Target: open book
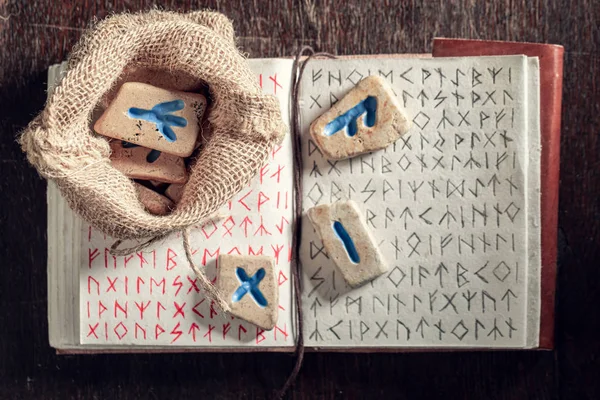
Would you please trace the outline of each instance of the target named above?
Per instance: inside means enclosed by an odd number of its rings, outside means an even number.
[[[443,58],[380,57],[309,61],[300,88],[303,171],[303,212],[315,205],[350,199],[356,201],[390,269],[371,283],[352,291],[345,286],[307,218],[303,216],[303,235],[301,243],[304,336],[306,346],[321,350],[369,348],[537,348],[539,343],[540,299],[540,156],[539,59],[522,56]],[[267,332],[223,313],[205,299],[185,258],[181,239],[174,234],[159,245],[125,257],[114,257],[108,252],[113,241],[72,213],[54,185],[48,185],[48,276],[50,344],[60,351],[178,351],[184,349],[293,350],[295,338],[293,288],[290,270],[293,212],[293,161],[290,135],[274,150],[257,177],[221,210],[224,218],[193,230],[191,239],[195,260],[214,279],[218,254],[264,254],[275,258],[279,288],[279,318],[275,328]],[[379,75],[389,82],[412,124],[409,132],[388,148],[343,161],[330,161],[324,158],[307,133],[311,123],[367,75]],[[292,59],[254,59],[249,61],[264,91],[279,97],[284,119],[289,120]],[[58,82],[65,65],[56,65],[49,70],[49,91]]]

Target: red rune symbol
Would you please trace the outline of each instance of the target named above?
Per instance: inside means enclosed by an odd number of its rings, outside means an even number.
[[[143,284],[145,284],[145,281],[142,279],[143,278],[138,276],[137,278],[136,285],[136,293],[139,294],[140,294],[140,283]]]
[[[283,330],[276,325],[275,324],[274,333],[274,339],[276,342],[277,338],[277,331],[278,331],[284,335],[284,341],[287,341],[288,334],[287,331],[287,327],[285,323],[284,326]]]
[[[206,266],[208,259],[208,257],[213,257],[218,258],[220,253],[220,248],[219,246],[215,252],[211,252],[207,249],[205,247],[202,260],[202,265],[205,266]]]
[[[97,258],[99,254],[99,250],[97,248],[92,251],[92,249],[88,249],[88,261],[89,259],[88,265],[91,270],[92,267],[92,262],[93,262],[95,258]]]
[[[271,233],[267,230],[266,229],[263,222],[263,217],[261,214],[260,220],[261,218],[261,223],[257,230],[255,231],[254,236],[256,236],[260,231],[260,236],[263,236],[264,234],[271,235]]]
[[[180,305],[176,302],[174,302],[174,306],[176,309],[176,310],[172,318],[175,318],[179,313],[184,319],[185,317],[184,308],[186,304],[185,302],[181,305]]]
[[[205,333],[203,337],[207,337],[208,335],[209,342],[212,342],[212,332],[214,328],[215,327],[209,324],[207,333]]]
[[[214,221],[211,221],[211,222],[202,226],[202,229],[201,229],[207,240],[208,239],[218,230],[218,229]],[[212,223],[212,230],[209,232],[207,232],[205,228]]]
[[[129,282],[128,276],[125,276],[125,294],[128,295],[128,280]]]
[[[93,327],[91,324],[88,324],[89,328],[89,332],[87,335],[87,337],[90,337],[90,335],[95,335],[93,336],[97,339],[99,338],[97,334],[96,333],[96,329],[98,328],[99,324],[100,323],[96,323]]]
[[[240,225],[241,227],[243,224],[244,233],[245,237],[248,237],[247,228],[248,228],[248,224],[252,225],[252,221],[251,220],[247,215],[243,220]]]
[[[279,231],[281,235],[283,232],[284,223],[290,224],[289,223],[289,222],[286,218],[282,216],[281,223],[280,225],[276,224],[276,227],[278,231]]]
[[[108,340],[108,324],[106,321],[104,324],[104,328],[105,340]]]
[[[282,87],[277,81],[277,74],[273,75],[275,76],[269,76],[269,78],[274,84],[273,86],[274,94],[276,94],[277,87],[282,88]]]
[[[88,229],[88,241],[91,241],[92,231],[92,226],[89,226]]]
[[[127,257],[126,255],[124,258],[124,268],[127,268],[127,265],[130,260],[135,256],[133,254]]]
[[[183,284],[180,280],[181,276],[179,274],[174,280],[172,284],[172,286],[174,286],[178,287],[178,288],[175,293],[175,296],[178,296],[179,293],[183,285]]]
[[[105,268],[108,268],[108,258],[110,250],[107,248],[105,248],[104,256],[104,260]],[[112,256],[113,260],[113,268],[116,269],[117,267],[117,260],[115,256]]]
[[[259,74],[259,85],[262,90],[263,87],[263,75],[261,74]]]
[[[286,166],[279,164],[278,163],[278,167],[277,171],[270,176],[272,178],[276,176],[277,176],[277,183],[280,183],[281,172],[284,168]]]
[[[234,247],[226,254],[232,254],[234,251],[237,252],[238,255],[241,255],[241,253],[238,247],[236,247],[238,246]]]
[[[123,323],[124,322],[120,322],[113,330],[119,339],[120,340],[128,333],[128,329],[126,327]]]
[[[210,317],[212,320],[214,316],[218,315],[218,314],[214,306],[215,305],[214,301],[211,301],[210,306]]]
[[[100,287],[99,283],[96,279],[91,276],[88,276],[88,294],[91,294],[91,281],[93,281],[96,285],[97,291],[97,295],[101,294],[100,293]]]
[[[91,317],[90,312],[90,302],[88,301],[86,302],[87,312],[87,318],[89,319]]]
[[[244,208],[245,206],[246,210],[251,211],[251,209],[244,201],[252,192],[252,190],[250,190],[250,191],[238,200],[238,204],[239,202]]]
[[[150,294],[153,294],[153,286],[157,286],[158,287],[162,286],[162,293],[164,296],[166,289],[166,280],[164,277],[161,281],[157,281],[152,277],[151,276],[150,285]]]
[[[205,300],[206,299],[202,299],[200,302],[196,303],[192,309],[192,310],[194,313],[202,318],[204,318],[204,315],[200,313],[197,309],[198,306],[202,304]]]
[[[175,251],[168,247],[167,254],[166,270],[169,271],[176,267],[178,263],[173,259],[178,256],[177,255]]]
[[[224,237],[228,234],[230,235],[228,236],[232,236],[232,230],[235,225],[236,225],[234,220],[232,216],[230,216],[222,223],[223,228],[227,231],[221,236]]]
[[[161,334],[165,332],[165,331],[158,323],[155,327],[155,339],[159,339],[158,338]]]
[[[193,280],[188,276],[187,275],[187,280],[189,281],[191,285],[188,290],[187,293],[188,294],[193,290],[195,290],[198,294],[200,291],[197,285],[197,278],[193,279]]]
[[[227,322],[229,323],[223,324],[223,329],[222,331],[224,341],[226,338],[226,336],[230,330],[231,326],[231,323]]]
[[[158,300],[157,305],[157,318],[160,319],[160,310],[161,308],[166,311],[166,309]]]
[[[263,182],[263,177],[267,174],[269,165],[268,164],[261,167],[259,177],[260,175],[260,183],[262,186]]]
[[[264,335],[264,330],[258,327],[256,327],[256,344],[258,344],[265,340],[266,340],[266,337]]]
[[[148,308],[151,302],[152,301],[148,300],[147,303],[144,304],[143,300],[140,305],[137,301],[135,302],[134,302],[140,313],[140,320],[143,320],[145,310]]]
[[[144,340],[146,339],[146,329],[145,329],[142,327],[136,322],[135,325],[134,336],[136,340],[138,337],[138,329],[142,331]]]
[[[280,305],[278,305],[278,308],[284,311],[285,311],[285,308]]]
[[[283,192],[279,191],[277,193],[277,203],[276,208],[280,208],[281,193]],[[289,192],[285,191],[285,204],[284,209],[287,209],[288,207],[288,193]]]
[[[288,280],[287,276],[280,270],[278,276],[278,285],[280,286]]]
[[[192,336],[193,341],[196,342],[196,331],[199,331],[200,329],[199,325],[194,322],[195,323],[192,323],[188,332],[188,334],[191,334]]]
[[[228,209],[231,210],[232,208],[232,202],[230,199],[227,204],[228,204]]]
[[[107,277],[107,278],[109,285],[106,291],[107,292],[108,292],[112,289],[116,294],[116,290],[115,286],[116,282],[118,279],[118,277],[115,277],[112,281],[110,277]]]
[[[284,246],[282,245],[274,245],[276,246],[271,245],[271,247],[274,252],[274,256],[276,260],[276,264],[280,263],[279,262],[279,255]]]
[[[144,257],[143,254],[143,252],[139,251],[141,252],[136,252],[136,254],[140,262],[140,268],[143,268],[143,265],[146,264],[147,264],[147,262]]]
[[[272,152],[272,158],[274,159],[276,154],[281,150],[283,146],[281,145],[277,145],[273,147]]]
[[[240,324],[238,328],[238,340],[241,340],[242,332],[242,330],[244,334],[248,332],[247,331],[245,327],[241,324]]]
[[[126,300],[124,308],[121,304],[119,304],[118,300],[115,300],[114,305],[114,317],[117,318],[117,311],[119,310],[123,313],[125,318],[128,318],[128,303]]]
[[[261,206],[265,203],[271,199],[267,196],[261,191],[258,196],[258,212],[260,212],[261,208]]]
[[[98,318],[101,318],[102,314],[106,311],[107,311],[107,307],[100,301],[99,300],[98,309]]]
[[[174,327],[170,333],[175,336],[171,342],[171,344],[173,343],[180,338],[183,333],[184,332],[180,330],[180,326],[181,324],[179,321],[175,327]]]
[[[251,245],[249,245],[248,248],[248,255],[262,255],[263,253],[263,246],[260,247],[258,251],[259,252],[255,252]]]

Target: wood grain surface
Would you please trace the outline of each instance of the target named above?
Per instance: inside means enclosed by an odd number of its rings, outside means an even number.
[[[18,133],[44,106],[47,66],[62,61],[91,21],[115,12],[143,10],[159,4],[166,9],[187,10],[207,7],[221,11],[234,20],[240,48],[252,57],[291,56],[301,44],[337,54],[415,53],[430,52],[433,36],[544,42],[565,45],[559,224],[559,267],[555,351],[533,352],[520,351],[386,354],[309,353],[289,399],[339,398],[564,399],[600,399],[600,133],[600,27],[600,3],[596,0],[565,1],[541,0],[508,0],[494,3],[461,0],[445,1],[333,1],[251,0],[194,2],[190,1],[97,0],[0,1],[0,172],[1,208],[0,325],[0,399],[92,399],[265,398],[284,381],[295,360],[288,354],[192,354],[57,356],[47,343],[46,220],[45,182],[29,167],[15,140]]]

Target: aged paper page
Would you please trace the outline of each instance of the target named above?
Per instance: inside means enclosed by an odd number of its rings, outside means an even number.
[[[221,210],[222,220],[209,223],[192,231],[191,243],[195,261],[200,268],[205,268],[209,277],[215,280],[218,254],[252,254],[272,256],[275,260],[279,293],[279,319],[273,331],[266,332],[247,322],[225,315],[203,296],[201,289],[185,257],[181,236],[175,235],[143,252],[123,257],[114,257],[108,253],[113,240],[84,223],[82,233],[83,252],[80,267],[80,339],[82,344],[112,346],[124,345],[147,346],[244,347],[252,346],[269,347],[293,346],[292,289],[290,271],[292,204],[292,158],[290,137],[288,134],[281,146],[274,147],[268,160],[255,179]],[[249,61],[264,91],[279,97],[284,120],[289,121],[288,104],[292,61],[280,59],[258,59]]]
[[[356,201],[389,266],[388,272],[366,286],[351,291],[344,285],[307,218],[303,218],[302,259],[304,274],[304,308],[305,334],[308,346],[489,347],[525,347],[527,331],[528,246],[527,215],[527,160],[528,154],[526,56],[484,58],[313,60],[306,69],[301,89],[304,178],[303,211],[315,205],[349,199]],[[390,84],[412,122],[411,131],[387,149],[338,162],[326,160],[308,136],[308,126],[365,76],[375,74],[384,77]]]

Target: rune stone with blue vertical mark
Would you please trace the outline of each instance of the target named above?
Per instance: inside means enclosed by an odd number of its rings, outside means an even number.
[[[383,259],[375,238],[368,228],[356,203],[352,201],[342,201],[331,204],[324,204],[308,209],[307,214],[316,232],[316,237],[312,240],[316,241],[321,240],[330,260],[335,264],[347,285],[354,288],[364,285],[387,271],[388,267]],[[313,261],[327,265],[328,261],[325,256],[320,254],[324,258]]]

